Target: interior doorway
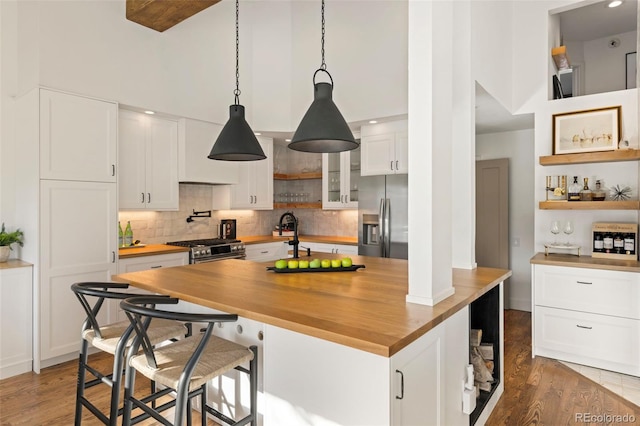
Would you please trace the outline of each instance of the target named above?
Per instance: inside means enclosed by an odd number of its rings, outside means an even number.
[[[509,243],[509,159],[480,160],[476,161],[476,240],[475,245],[476,261],[479,266],[510,269]],[[506,279],[504,289],[504,301],[506,309],[510,308],[510,292],[509,279]]]

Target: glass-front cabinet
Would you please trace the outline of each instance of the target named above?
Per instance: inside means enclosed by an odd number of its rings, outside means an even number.
[[[360,177],[361,160],[360,147],[356,148],[358,149],[339,153],[327,153],[323,154],[323,176],[322,187],[323,191],[322,204],[322,209],[353,209],[358,207],[358,185]]]

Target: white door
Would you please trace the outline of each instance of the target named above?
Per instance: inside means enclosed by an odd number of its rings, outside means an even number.
[[[70,289],[71,283],[83,281],[109,281],[117,271],[117,218],[116,185],[107,183],[40,180],[41,196],[40,225],[41,229],[40,266],[40,354],[35,355],[43,360],[76,352],[80,346],[80,328],[85,316],[80,304]],[[109,320],[103,315],[102,321]]]
[[[76,180],[81,181],[116,182],[117,107],[115,103],[109,102],[53,91],[42,89],[40,93],[40,178],[45,179]]]

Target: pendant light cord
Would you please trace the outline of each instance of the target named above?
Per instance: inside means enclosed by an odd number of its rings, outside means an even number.
[[[322,62],[320,68],[320,69],[325,70],[326,70],[325,56],[325,2],[326,1],[322,0],[321,7],[321,50]]]
[[[235,105],[239,105],[239,96],[241,92],[239,88],[239,0],[236,0],[236,20],[235,24],[236,36],[236,88],[234,91],[235,101]]]

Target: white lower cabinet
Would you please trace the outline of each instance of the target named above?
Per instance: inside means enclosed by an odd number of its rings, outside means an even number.
[[[246,254],[246,260],[258,262],[264,262],[287,258],[287,253],[290,246],[285,242],[273,242],[271,243],[250,244],[245,246]]]
[[[533,354],[582,364],[632,375],[640,376],[640,274],[631,272],[543,265],[533,265],[534,290],[533,345]]]
[[[32,288],[33,270],[32,265],[18,261],[10,261],[6,264],[0,264],[0,328],[1,332],[0,337],[0,380],[19,374],[31,371],[33,358],[32,351],[32,314],[33,292]]]
[[[333,244],[323,243],[307,242],[301,241],[299,247],[301,256],[306,255],[306,248],[311,249],[311,257],[315,256],[314,252],[315,253],[329,253],[349,255],[358,255],[358,245],[353,245]]]

